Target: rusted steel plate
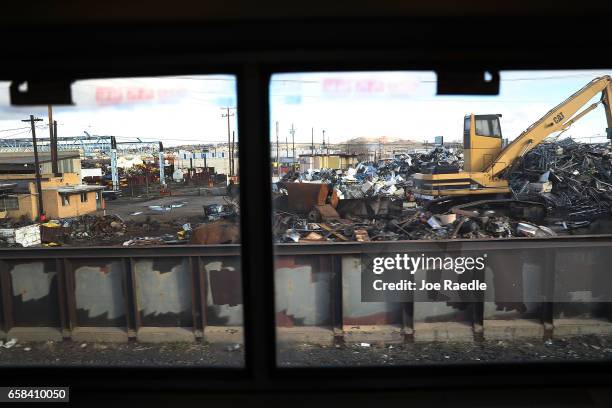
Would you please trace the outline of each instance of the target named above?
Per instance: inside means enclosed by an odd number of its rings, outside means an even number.
[[[331,283],[331,262],[323,256],[297,257],[289,256],[276,259],[275,275],[276,309],[276,321],[278,326],[286,327],[303,326],[332,326],[332,318],[330,297]]]
[[[329,193],[329,187],[327,184],[317,183],[279,183],[279,187],[286,189],[288,194],[288,212],[307,213],[315,206],[326,204],[326,200]]]
[[[72,263],[75,287],[74,292],[77,322],[76,326],[99,327],[126,327],[126,319],[125,302],[123,288],[123,263],[119,260],[110,260],[105,262],[98,260],[79,260]]]
[[[61,323],[59,310],[58,283],[58,276],[55,261],[31,261],[23,260],[7,262],[7,267],[9,276],[10,292],[12,299],[12,315],[15,326],[33,326],[60,327]]]
[[[243,322],[241,269],[240,266],[240,258],[234,257],[208,257],[201,259],[201,278],[204,283],[204,291],[205,313],[206,325],[213,326],[240,326]]]
[[[136,297],[138,301],[138,312],[141,317],[142,326],[192,327],[193,323],[192,308],[192,294],[191,290],[192,282],[188,259],[149,258],[136,260],[133,264],[136,290]]]

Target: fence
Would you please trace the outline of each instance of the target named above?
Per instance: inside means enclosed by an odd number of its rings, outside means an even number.
[[[612,332],[610,304],[590,295],[600,276],[607,275],[612,256],[610,236],[537,239],[515,239],[472,241],[425,241],[316,244],[277,244],[275,265],[276,319],[279,340],[324,343],[343,341],[381,341],[390,342],[494,338],[533,337]],[[0,257],[1,323],[4,336],[30,340],[77,340],[126,341],[131,337],[143,341],[179,341],[242,342],[240,245],[218,246],[190,246],[17,249],[3,249]],[[456,304],[441,296],[428,301],[384,302],[363,302],[361,298],[361,255],[366,252],[429,252],[442,253],[478,251],[508,254],[498,271],[505,280],[501,287],[513,292],[511,298],[500,289],[495,298]],[[533,291],[555,294],[555,298],[568,301],[534,300]],[[508,276],[521,276],[520,282]]]

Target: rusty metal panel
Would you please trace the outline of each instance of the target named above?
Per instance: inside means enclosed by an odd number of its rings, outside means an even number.
[[[554,305],[554,318],[585,318],[610,317],[609,306],[604,300],[608,300],[603,294],[610,293],[610,265],[612,265],[612,252],[597,248],[590,249],[571,249],[557,252],[555,256],[555,268],[553,281],[554,287],[554,297],[556,301]]]
[[[240,262],[240,257],[226,257],[212,258],[202,258],[202,273],[204,274],[206,295],[206,321],[207,325],[216,326],[239,326],[243,324],[242,289]]]
[[[463,302],[456,292],[441,290],[437,291],[420,292],[415,295],[413,310],[413,322],[418,323],[449,322],[472,322],[474,310],[473,303]],[[414,280],[418,282],[428,279],[437,282],[441,282],[446,279],[456,282],[462,278],[452,271],[425,270],[420,269],[415,272]]]
[[[288,194],[288,211],[292,212],[305,213],[309,212],[315,205],[324,205],[329,192],[329,188],[328,184],[318,183],[279,183],[279,187],[286,189]]]
[[[331,264],[329,257],[314,255],[312,256],[290,256],[277,258],[275,264],[276,322],[277,326],[287,327],[300,326],[332,326],[330,297],[331,285]]]
[[[493,256],[484,272],[485,280],[490,298],[497,300],[484,302],[483,318],[489,320],[528,319],[539,319],[542,312],[540,302],[527,301],[537,297],[537,293],[542,293],[544,275],[542,263],[538,259],[523,253],[503,260]],[[511,302],[507,299],[516,299]],[[522,299],[526,301],[515,301]]]
[[[6,325],[5,318],[4,301],[0,301],[0,330],[5,330],[5,332],[7,328]],[[2,287],[2,279],[0,279],[0,294],[4,293]],[[0,274],[2,274],[2,264],[3,264],[0,260]]]
[[[362,302],[361,297],[361,258],[358,256],[342,256],[342,296],[343,324],[356,326],[363,325],[402,325],[403,321],[402,314],[402,303],[370,302]]]
[[[119,260],[109,260],[105,261],[93,260],[76,260],[72,262],[72,266],[74,277],[74,292],[77,322],[76,326],[117,327],[126,327],[126,321],[125,302],[123,288],[123,263]]]
[[[13,317],[15,326],[61,327],[59,306],[58,287],[58,279],[55,260],[24,261],[6,261],[9,277],[10,291],[12,298]]]
[[[138,313],[142,326],[189,327],[193,327],[192,304],[192,277],[188,258],[145,258],[134,260],[133,267]]]

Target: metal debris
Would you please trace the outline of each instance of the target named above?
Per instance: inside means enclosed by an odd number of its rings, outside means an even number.
[[[12,338],[5,343],[3,345],[1,341],[0,342],[0,346],[4,348],[9,349],[16,345],[17,343],[17,339],[13,338]]]
[[[318,242],[423,240],[525,237],[547,237],[584,231],[596,217],[611,216],[612,192],[612,155],[608,144],[584,144],[567,139],[542,144],[531,151],[513,168],[509,179],[514,198],[479,201],[455,207],[448,211],[441,207],[431,206],[425,209],[414,200],[410,175],[436,167],[451,170],[462,167],[463,152],[439,147],[427,153],[414,153],[376,162],[364,162],[346,170],[330,169],[309,170],[301,174],[293,172],[272,188],[275,195],[273,229],[275,242]]]
[[[590,144],[577,142],[569,138],[541,144],[525,155],[510,177],[511,187],[516,197],[522,199],[540,199],[558,216],[571,220],[581,219],[586,220],[592,219],[598,216],[610,214],[612,202],[612,152],[609,143]]]

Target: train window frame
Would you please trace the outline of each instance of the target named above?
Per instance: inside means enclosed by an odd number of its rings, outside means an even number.
[[[135,60],[132,55],[121,54],[124,48],[116,51],[118,59],[109,58],[101,67],[95,63],[105,61],[95,56],[54,67],[48,74],[52,77],[70,77],[76,79],[90,79],[94,77],[111,77],[222,73],[236,76],[238,105],[238,125],[241,130],[238,150],[250,153],[238,156],[242,174],[240,200],[250,204],[242,209],[240,225],[242,238],[241,259],[243,277],[242,288],[244,309],[245,367],[238,369],[227,369],[215,367],[142,369],[133,367],[113,368],[59,367],[1,367],[0,372],[18,384],[38,384],[53,378],[57,381],[80,383],[82,388],[103,386],[107,389],[135,388],[142,389],[211,390],[246,389],[277,390],[281,391],[317,388],[331,390],[400,389],[427,387],[475,387],[487,384],[512,385],[604,384],[610,381],[610,362],[500,363],[477,365],[432,366],[282,368],[276,364],[276,348],[274,311],[273,248],[270,220],[272,208],[271,199],[269,139],[269,82],[272,74],[289,72],[328,71],[437,70],[450,64],[461,65],[463,69],[490,69],[492,60],[482,47],[482,57],[469,62],[457,56],[457,50],[448,53],[435,36],[427,40],[438,53],[423,60],[420,53],[406,53],[406,45],[380,51],[368,49],[333,51],[317,49],[294,51],[272,50],[267,54],[253,56],[252,52],[241,54],[220,54],[212,48],[173,56],[173,60],[159,58],[159,50]],[[550,66],[540,60],[530,60],[529,49],[505,57],[501,46],[494,68],[506,70],[529,67],[542,69]],[[36,74],[24,58],[0,68],[0,75],[10,80]],[[380,24],[381,34],[393,29],[405,28],[411,33],[432,33],[426,21],[417,21],[408,29],[402,20],[400,25]],[[109,50],[125,31],[109,26],[98,38],[103,38]],[[143,43],[156,41],[147,37],[148,31],[126,29],[128,33]],[[9,258],[43,258],[44,252],[34,251],[26,255],[12,249]],[[607,61],[584,59],[582,68],[592,68],[596,64],[611,62],[609,56]],[[543,36],[551,24],[539,24],[537,30]],[[321,33],[329,33],[329,23],[321,23]],[[175,27],[175,40],[181,40],[182,30]],[[561,60],[557,68],[577,65]],[[355,27],[350,26],[343,36],[354,34]],[[468,30],[461,38],[475,34]],[[200,38],[219,38],[217,34]],[[467,27],[463,20],[460,27]]]

